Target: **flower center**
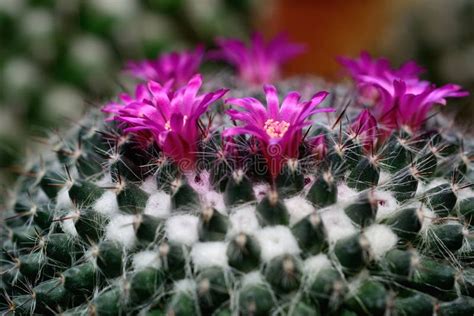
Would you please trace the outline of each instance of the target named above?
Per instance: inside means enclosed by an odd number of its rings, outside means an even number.
[[[284,121],[277,121],[272,119],[268,119],[264,124],[264,128],[266,132],[270,137],[275,138],[280,138],[284,136],[290,125],[288,122]]]

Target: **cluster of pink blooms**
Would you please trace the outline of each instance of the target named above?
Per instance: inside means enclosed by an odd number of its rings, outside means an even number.
[[[222,99],[229,89],[224,89],[198,94],[202,84],[202,77],[199,73],[200,64],[206,56],[203,48],[199,47],[192,51],[164,54],[159,59],[128,63],[127,70],[144,81],[137,86],[135,95],[121,94],[119,102],[112,102],[103,107],[103,111],[110,114],[109,120],[116,120],[126,133],[138,134],[143,139],[155,141],[165,155],[179,164],[183,172],[192,171],[197,158],[198,144],[213,127],[203,123],[202,116],[217,101]],[[279,36],[266,44],[261,34],[255,34],[249,44],[233,39],[218,39],[216,43],[219,49],[208,54],[208,59],[223,59],[235,68],[241,81],[250,85],[263,85],[266,98],[266,107],[260,100],[250,97],[224,99],[224,103],[233,107],[227,110],[227,116],[240,125],[225,129],[222,134],[223,140],[230,140],[237,135],[245,134],[255,139],[259,149],[265,158],[272,176],[278,175],[284,163],[290,159],[297,159],[305,128],[312,124],[311,118],[314,114],[335,111],[331,108],[317,108],[329,94],[325,91],[317,92],[310,100],[302,101],[299,92],[290,92],[280,101],[277,89],[271,83],[278,79],[282,64],[303,51],[303,46],[291,43],[283,36]],[[393,69],[386,59],[373,59],[364,52],[358,59],[341,58],[340,62],[345,66],[356,83],[362,100],[366,103],[370,103],[370,107],[362,110],[351,126],[352,133],[362,141],[366,149],[371,149],[380,136],[402,127],[414,132],[420,127],[434,104],[445,104],[447,97],[460,97],[468,94],[458,86],[451,84],[439,88],[419,78],[421,68],[411,61],[398,69]],[[321,134],[310,141],[319,155],[324,155],[326,151],[324,138]]]
[[[367,121],[358,123],[359,125],[367,125],[378,123],[380,130],[380,136],[387,136],[395,129],[403,128],[414,134],[423,124],[434,105],[445,105],[447,97],[463,97],[468,95],[468,91],[463,91],[460,86],[453,84],[447,84],[441,87],[437,87],[433,84],[420,78],[423,69],[413,61],[405,63],[398,69],[392,68],[388,60],[383,58],[373,59],[368,53],[363,52],[358,59],[340,58],[340,62],[348,71],[355,82],[364,103],[370,104],[369,109],[370,113],[363,112],[358,119]],[[374,128],[367,126],[363,130]]]

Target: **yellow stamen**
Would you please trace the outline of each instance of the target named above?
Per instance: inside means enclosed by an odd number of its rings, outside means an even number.
[[[272,119],[268,119],[264,124],[264,128],[266,132],[270,137],[275,138],[280,138],[284,136],[290,125],[288,122],[284,121],[276,121]]]

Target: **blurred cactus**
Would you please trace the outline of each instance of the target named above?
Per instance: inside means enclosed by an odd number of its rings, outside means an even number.
[[[0,182],[4,170],[12,165],[24,149],[22,145],[27,135],[60,126],[64,118],[76,119],[81,115],[86,104],[100,102],[118,87],[117,74],[126,59],[153,57],[163,51],[201,42],[208,43],[217,35],[247,33],[249,11],[253,5],[252,1],[220,0],[195,1],[189,0],[0,0],[0,7],[0,139]]]

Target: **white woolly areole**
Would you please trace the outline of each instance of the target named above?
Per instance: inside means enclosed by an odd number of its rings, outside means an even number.
[[[242,286],[243,287],[256,284],[261,284],[265,283],[265,282],[262,275],[259,271],[254,271],[244,275],[241,280]]]
[[[456,192],[456,196],[457,194],[458,201],[464,200],[465,199],[474,197],[474,190],[473,190],[470,188],[463,188],[465,189],[457,190]]]
[[[428,185],[429,184],[426,184],[422,181],[418,181],[418,184],[416,192],[416,196],[418,196],[425,192]]]
[[[191,251],[191,257],[194,264],[197,270],[204,268],[215,266],[222,267],[227,267],[227,254],[226,256],[227,244],[224,242],[200,242],[194,244]]]
[[[202,171],[198,176],[199,181],[196,181],[196,176],[192,175],[188,177],[188,182],[191,187],[197,192],[202,203],[206,207],[210,207],[214,208],[222,214],[226,214],[226,206],[225,206],[223,194],[214,191],[210,179],[210,173],[207,171]]]
[[[269,261],[274,258],[281,255],[288,254],[292,255],[296,255],[300,253],[300,249],[296,240],[288,227],[284,226],[275,226],[271,227],[267,227],[262,229],[256,233],[256,237],[260,245],[261,249],[261,256],[264,261]]]
[[[75,219],[79,218],[79,213],[76,211],[72,211],[63,217],[68,219],[60,221],[62,230],[67,234],[74,237],[78,236],[77,229],[76,231],[75,224]]]
[[[465,240],[462,245],[462,247],[457,251],[460,253],[470,253],[473,249],[470,243]],[[470,234],[469,233],[468,231],[467,234],[464,235]]]
[[[350,218],[344,213],[343,209],[335,206],[324,209],[320,213],[320,215],[327,233],[329,244],[335,244],[339,239],[347,237],[353,234],[357,231]]]
[[[382,185],[388,183],[391,179],[391,174],[385,171],[381,171],[379,177],[379,185]]]
[[[156,192],[157,190],[156,180],[155,177],[151,176],[150,176],[146,178],[140,186],[140,189],[149,194],[150,195]]]
[[[378,207],[376,217],[377,221],[379,219],[385,218],[395,213],[398,208],[399,207],[398,202],[391,192],[385,191],[376,190],[374,193],[374,197],[378,200]]]
[[[431,181],[425,186],[425,190],[428,190],[443,184],[451,184],[446,179],[442,178],[436,178]]]
[[[307,258],[304,262],[303,267],[303,271],[304,275],[308,276],[310,279],[315,277],[322,269],[326,268],[331,267],[331,262],[325,254],[321,254]]]
[[[56,199],[56,209],[59,210],[69,209],[74,208],[74,206],[69,196],[69,187],[65,185],[58,193]]]
[[[133,267],[135,271],[140,271],[145,269],[149,267],[156,268],[160,268],[160,260],[158,252],[154,251],[152,251],[146,250],[148,251],[143,251],[136,253],[133,257]]]
[[[49,198],[44,191],[40,188],[37,191],[36,197],[33,199],[36,200],[38,204],[45,204],[49,203],[50,199]]]
[[[364,235],[368,241],[370,246],[371,253],[377,261],[388,251],[394,247],[397,243],[398,239],[396,235],[388,226],[379,224],[375,224],[370,226],[364,231]]]
[[[270,186],[266,183],[258,183],[252,187],[254,194],[254,195],[256,198],[257,202],[260,202],[267,194],[270,190]]]
[[[444,179],[440,178],[436,178],[429,182],[430,183],[425,184],[421,181],[420,180],[417,188],[416,195],[420,195],[429,190],[440,185],[449,183]]]
[[[118,242],[119,243],[126,248],[130,248],[134,245],[136,241],[136,237],[134,227],[134,223],[136,219],[136,215],[115,215],[107,225],[105,235],[106,239]]]
[[[300,196],[295,196],[291,198],[285,199],[284,203],[288,210],[290,217],[290,226],[293,225],[308,215],[312,213],[315,209],[304,197]]]
[[[99,213],[106,215],[111,215],[119,213],[119,208],[117,200],[117,196],[115,192],[111,191],[105,191],[103,195],[98,199],[96,201],[93,206],[93,209]]]
[[[208,191],[203,195],[201,196],[202,200],[204,206],[211,207],[215,209],[222,214],[226,214],[227,212],[226,211],[227,209],[224,202],[224,195],[215,191]]]
[[[171,204],[171,200],[170,195],[162,191],[157,191],[151,195],[148,199],[144,210],[144,214],[156,217],[162,218],[166,217],[170,214]]]
[[[354,201],[358,194],[358,192],[354,190],[349,187],[344,183],[340,183],[337,187],[337,199],[338,203],[342,204],[346,204]]]
[[[235,234],[241,233],[252,234],[260,228],[256,214],[256,208],[251,205],[246,205],[235,210],[229,217],[231,225],[231,230],[230,228],[227,234],[231,236]]]
[[[182,279],[174,283],[174,288],[175,292],[187,292],[192,293],[195,291],[196,285],[195,281],[192,279]]]
[[[198,224],[199,220],[198,217],[191,215],[176,215],[168,219],[166,223],[166,233],[169,241],[181,243],[190,246],[198,241]]]
[[[113,183],[111,174],[109,173],[111,172],[106,172],[101,178],[96,181],[94,181],[94,184],[100,187],[103,186],[109,186]]]

